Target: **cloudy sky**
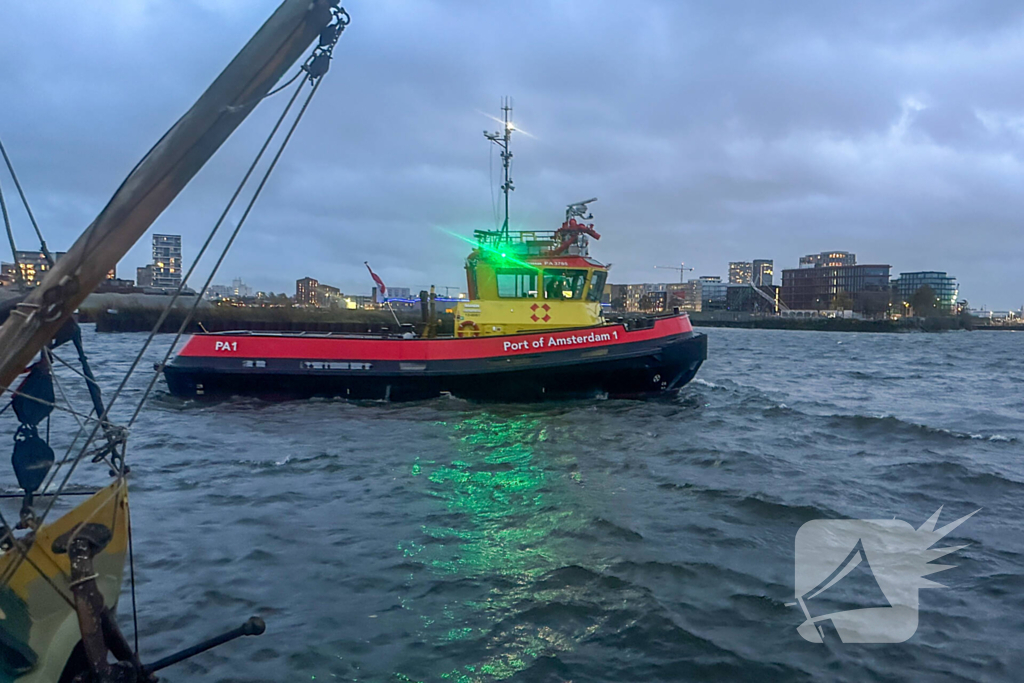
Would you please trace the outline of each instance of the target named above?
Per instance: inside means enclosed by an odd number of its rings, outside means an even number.
[[[367,259],[391,286],[464,286],[466,244],[448,235],[494,226],[499,161],[482,135],[504,94],[514,96],[516,123],[532,135],[514,138],[513,228],[554,229],[567,203],[596,196],[597,258],[613,263],[612,282],[666,281],[676,276],[653,267],[684,262],[699,274],[726,274],[728,260],[774,259],[777,274],[807,252],[853,250],[861,263],[890,263],[894,271],[944,270],[957,277],[971,305],[1003,309],[1024,305],[1024,192],[1024,6],[1019,2],[837,2],[524,0],[515,2],[378,0],[347,3],[353,22],[339,44],[331,72],[216,282],[239,276],[260,290],[294,292],[294,279],[309,275],[353,293],[368,293],[372,284],[361,264]],[[94,217],[134,164],[191,104],[278,4],[273,0],[83,0],[52,3],[0,2],[0,131],[52,249],[65,249]],[[263,103],[153,228],[183,235],[188,266],[283,103],[278,97]],[[148,242],[136,246],[118,266],[124,278],[149,261]],[[19,246],[34,247],[28,220],[13,211]],[[14,193],[6,174],[0,177],[9,199]]]

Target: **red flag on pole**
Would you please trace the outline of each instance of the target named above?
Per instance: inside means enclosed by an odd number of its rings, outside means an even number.
[[[373,272],[368,263],[369,262],[363,261],[367,268],[372,278],[378,286],[380,293],[382,297],[386,297],[386,287],[383,281],[377,274]]]

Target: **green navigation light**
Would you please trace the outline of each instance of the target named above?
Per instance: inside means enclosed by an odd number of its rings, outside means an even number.
[[[517,258],[513,255],[509,255],[507,251],[503,251],[494,247],[476,240],[470,239],[462,235],[446,229],[438,227],[437,229],[449,235],[467,243],[484,254],[494,259],[501,259],[517,266],[541,273],[541,269],[527,262]]]

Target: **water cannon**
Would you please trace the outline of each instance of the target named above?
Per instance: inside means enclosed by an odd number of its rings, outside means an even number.
[[[593,220],[593,215],[589,211],[588,204],[597,201],[597,197],[586,200],[569,204],[566,211],[566,221],[570,220],[571,218],[576,217],[586,220]]]

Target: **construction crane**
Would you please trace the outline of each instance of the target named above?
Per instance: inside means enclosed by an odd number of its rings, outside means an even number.
[[[669,269],[679,271],[680,283],[683,283],[685,278],[685,272],[695,270],[691,267],[685,267],[685,263],[681,263],[680,266],[655,266],[655,269]]]

